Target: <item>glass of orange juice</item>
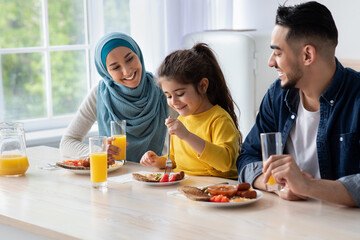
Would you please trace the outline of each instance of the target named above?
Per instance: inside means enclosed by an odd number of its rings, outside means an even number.
[[[116,161],[123,161],[125,164],[126,158],[126,120],[119,120],[117,121],[112,121],[110,122],[111,136],[115,138],[115,139],[116,140],[112,141],[112,145],[113,145],[121,149],[121,150],[119,153],[119,155],[114,155]]]
[[[106,189],[107,187],[107,138],[104,136],[95,136],[89,138],[90,158],[90,170],[91,180],[93,188],[100,189]]]
[[[265,163],[271,155],[281,155],[282,153],[282,142],[281,133],[279,132],[273,132],[269,133],[260,133],[262,151],[262,155],[263,163]],[[267,183],[266,184],[266,190],[269,191],[276,191],[281,190],[281,185],[277,184],[273,177],[273,175],[271,175]]]
[[[24,175],[27,170],[29,166],[28,159],[26,153],[25,135],[24,130],[23,123],[17,122],[1,122],[0,125],[0,175],[10,177],[16,177]]]

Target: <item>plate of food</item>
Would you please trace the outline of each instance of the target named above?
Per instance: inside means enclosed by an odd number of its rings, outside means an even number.
[[[146,185],[157,186],[164,186],[176,184],[185,180],[189,177],[185,175],[183,171],[179,171],[181,172],[173,173],[169,173],[171,174],[166,176],[164,173],[156,172],[146,172],[132,173],[133,179]]]
[[[261,191],[252,189],[249,183],[240,183],[236,185],[221,185],[205,187],[199,188],[191,186],[183,186],[179,187],[177,192],[173,193],[176,195],[180,194],[185,197],[201,205],[212,207],[232,207],[245,205],[253,203],[259,200],[263,197],[263,193]]]
[[[56,162],[56,166],[63,168],[76,174],[90,175],[90,162],[88,157],[84,157],[86,158],[82,158],[75,160],[65,160],[61,162]],[[109,161],[108,164],[108,173],[114,171],[118,169],[124,165],[123,161]]]

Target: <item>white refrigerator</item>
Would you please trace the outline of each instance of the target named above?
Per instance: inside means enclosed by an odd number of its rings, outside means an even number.
[[[236,108],[234,108],[239,120],[239,126],[243,136],[243,141],[255,122],[255,62],[255,42],[253,38],[245,32],[239,31],[206,31],[186,35],[183,39],[182,43],[184,48],[191,48],[195,43],[200,42],[208,44],[213,50],[222,69],[233,99],[240,109],[240,115]]]

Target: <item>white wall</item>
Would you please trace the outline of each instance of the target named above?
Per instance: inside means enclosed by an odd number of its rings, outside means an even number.
[[[271,52],[270,46],[271,32],[274,26],[276,11],[279,4],[283,4],[285,0],[234,0],[234,29],[246,29],[253,28],[258,30],[252,34],[256,44],[256,50],[257,62],[255,90],[256,94],[256,111],[268,87],[277,77],[275,70],[268,67],[267,62]],[[360,59],[360,46],[359,42],[360,36],[359,26],[360,22],[360,1],[346,0],[339,1],[337,0],[322,0],[318,1],[328,7],[332,14],[338,29],[339,35],[339,43],[336,52],[336,57],[343,59]],[[308,1],[288,0],[286,5],[292,5]]]

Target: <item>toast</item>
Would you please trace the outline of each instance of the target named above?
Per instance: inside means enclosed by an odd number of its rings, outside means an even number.
[[[178,187],[178,191],[182,193],[188,198],[194,201],[210,201],[210,197],[211,198],[209,195],[198,188],[190,186],[181,186],[183,187]]]
[[[90,167],[80,166],[76,166],[66,163],[60,162],[56,162],[56,165],[63,168],[77,170],[90,170]]]
[[[144,175],[137,173],[132,173],[133,178],[136,180],[144,182],[159,182],[159,180],[156,180],[152,178],[150,178]]]

